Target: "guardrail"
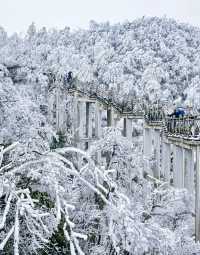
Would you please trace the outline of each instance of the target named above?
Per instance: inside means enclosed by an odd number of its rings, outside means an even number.
[[[195,139],[200,139],[200,116],[186,116],[181,118],[167,117],[165,119],[165,131],[168,135],[172,136],[176,136]]]
[[[149,125],[156,125],[163,126],[165,133],[169,136],[175,136],[196,139],[200,139],[200,116],[188,116],[180,118],[168,117],[165,116],[163,109],[161,105],[146,106],[143,102],[136,100],[132,102],[132,107],[126,107],[115,102],[110,98],[102,97],[95,92],[90,93],[90,90],[84,89],[83,90],[77,86],[78,81],[75,76],[71,81],[66,83],[62,77],[57,80],[55,76],[51,74],[48,74],[49,82],[53,84],[57,81],[58,82],[62,82],[65,87],[68,91],[75,91],[81,94],[90,98],[95,98],[96,100],[109,107],[112,107],[121,114],[137,116],[144,116],[145,122]],[[141,105],[140,110],[137,109],[138,105]],[[86,88],[90,87],[88,82],[88,86],[85,86]]]
[[[149,125],[157,125],[162,126],[164,127],[164,131],[167,136],[179,137],[189,139],[200,140],[200,116],[194,115],[188,115],[183,117],[177,118],[174,116],[165,116],[164,111],[163,113],[162,107],[156,106],[152,106],[154,107],[149,107],[145,112],[145,122]]]
[[[152,106],[154,107],[149,107],[145,112],[144,118],[145,118],[146,123],[150,125],[153,124],[151,125],[158,123],[162,124],[164,120],[164,113],[162,107],[158,106]]]
[[[77,77],[73,77],[70,81],[66,81],[62,75],[56,75],[55,73],[51,72],[44,72],[44,76],[45,75],[48,77],[49,83],[49,91],[51,91],[57,87],[56,83],[62,84],[65,89],[70,92],[78,92],[78,93],[93,99],[94,98],[98,101],[105,105],[105,106],[112,107],[121,114],[127,114],[138,117],[143,117],[146,107],[146,106],[143,101],[135,99],[135,97],[130,103],[129,101],[129,105],[120,104],[111,98],[109,95],[98,90],[98,88],[94,89],[91,88],[93,87],[91,82],[83,82],[78,80]]]

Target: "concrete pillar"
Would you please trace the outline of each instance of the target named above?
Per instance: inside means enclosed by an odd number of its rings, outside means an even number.
[[[114,114],[112,106],[111,108],[107,109],[107,126],[109,127],[113,127],[114,125]]]
[[[154,145],[155,153],[155,157],[156,163],[155,161],[154,177],[160,179],[160,159],[161,157],[160,153],[161,149],[161,142],[160,131],[159,129],[155,129],[154,132],[153,137],[154,135]]]
[[[102,134],[101,120],[102,116],[102,111],[98,102],[97,104],[96,102],[95,107],[95,136],[96,138],[100,138]]]
[[[116,118],[114,120],[114,126],[117,127],[118,125],[118,123],[119,119],[117,115]]]
[[[113,119],[114,124],[113,122],[114,127],[117,127],[119,119],[119,117],[117,113],[115,111]]]
[[[127,135],[127,120],[125,117],[123,120],[123,136],[126,137]]]
[[[101,138],[102,134],[101,120],[102,116],[102,111],[98,102],[97,104],[96,102],[95,107],[95,136],[97,139]],[[101,162],[101,151],[100,151],[96,153],[96,162],[99,163]]]
[[[88,102],[86,102],[86,137],[88,138],[92,138],[92,103]]]
[[[132,140],[132,135],[133,127],[132,123],[133,125],[132,120],[133,119],[127,119],[127,138],[131,140],[130,141]]]
[[[79,140],[78,139],[78,134],[79,136],[78,131],[79,124],[78,121],[78,98],[75,96],[73,99],[73,108],[72,106],[73,110],[72,108],[73,113],[72,117],[73,133],[75,141]]]
[[[196,241],[200,241],[200,146],[197,146],[196,153],[196,181],[195,198],[195,231]]]
[[[194,153],[192,149],[184,149],[184,186],[192,195],[194,192]]]
[[[85,102],[83,102],[79,101],[78,104],[78,133],[79,139],[84,138],[85,132],[84,128],[85,126],[85,121],[84,123],[85,117],[84,119],[85,115]]]
[[[173,145],[173,153],[174,151],[173,160],[173,177],[174,187],[179,188],[184,188],[184,161],[183,148],[179,146]]]
[[[144,141],[144,156],[148,158],[152,156],[152,134],[151,129],[147,128],[144,128],[144,139],[143,137]]]
[[[132,138],[132,119],[124,118],[124,122],[123,133],[125,137],[127,137],[131,142]]]
[[[171,161],[171,145],[169,143],[163,142],[162,145],[162,158],[161,162],[162,168],[162,172],[164,176],[164,181],[170,183],[170,177]]]
[[[144,167],[144,171],[151,175],[154,173],[151,172],[150,165],[150,159],[152,156],[152,152],[153,154],[152,149],[153,149],[152,142],[152,129],[148,128],[145,128],[144,126],[143,143],[143,153]]]

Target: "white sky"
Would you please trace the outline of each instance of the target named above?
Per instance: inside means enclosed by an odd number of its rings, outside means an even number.
[[[38,27],[46,26],[47,28],[54,27],[61,28],[68,26],[75,29],[79,27],[87,28],[90,20],[101,21],[110,21],[111,23],[120,22],[126,20],[131,21],[138,17],[147,16],[162,16],[167,15],[167,17],[172,17],[180,21],[189,23],[200,27],[200,0],[0,0],[0,25],[4,27],[9,33],[26,31],[28,26],[34,21]]]

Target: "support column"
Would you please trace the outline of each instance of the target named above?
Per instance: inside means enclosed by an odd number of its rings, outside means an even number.
[[[126,137],[127,135],[127,120],[125,117],[123,120],[123,136]]]
[[[96,102],[95,107],[95,136],[96,138],[100,138],[102,134],[101,120],[102,116],[102,111],[98,102],[97,104]]]
[[[74,95],[73,102],[73,110],[72,108],[73,114],[73,118],[72,122],[73,128],[73,135],[76,142],[77,142],[78,138],[78,125],[79,127],[78,120],[78,98],[75,96]]]
[[[132,138],[132,119],[124,118],[124,122],[123,133],[125,137],[127,137],[131,142]]]
[[[179,146],[173,145],[174,148],[173,149],[174,153],[173,158],[173,175],[174,187],[179,188],[184,188],[184,173],[183,158],[183,148]]]
[[[154,172],[154,177],[160,179],[160,158],[161,142],[160,131],[159,129],[155,129],[154,132],[154,142],[155,154],[155,158],[156,162]]]
[[[85,135],[84,128],[84,123],[85,125],[84,121],[85,111],[84,112],[85,103],[80,101],[78,103],[78,133],[79,139],[84,138],[84,133]]]
[[[119,117],[117,113],[114,113],[113,122],[114,127],[118,127],[117,126],[119,120]]]
[[[117,115],[114,120],[114,126],[117,127],[118,125],[118,123],[119,119]]]
[[[184,187],[188,190],[190,194],[193,194],[194,192],[194,153],[192,149],[184,149]]]
[[[95,136],[97,139],[101,138],[102,134],[101,120],[102,116],[102,111],[99,105],[99,103],[96,103],[95,106]],[[96,154],[96,159],[97,163],[100,163],[101,161],[101,151],[98,151]]]
[[[197,146],[196,153],[196,181],[195,198],[195,231],[196,241],[200,241],[200,146]]]
[[[144,156],[147,157],[151,157],[152,155],[152,137],[151,130],[148,128],[144,128]]]
[[[150,167],[150,162],[149,162],[152,155],[152,130],[150,128],[146,128],[144,127],[143,144],[143,153],[144,167],[144,171],[147,172],[152,175],[152,173]]]
[[[169,183],[170,183],[170,177],[171,161],[171,145],[169,143],[163,142],[162,147],[162,158],[161,162],[162,166],[162,172],[164,176],[164,181],[165,181]]]
[[[92,138],[92,104],[90,102],[86,102],[86,137],[88,138]]]
[[[114,114],[112,106],[110,109],[107,109],[107,126],[109,127],[113,127],[114,125]]]

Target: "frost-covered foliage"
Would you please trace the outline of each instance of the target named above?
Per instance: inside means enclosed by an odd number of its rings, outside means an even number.
[[[42,98],[42,94],[38,91],[38,95],[35,94],[31,83],[24,84],[18,83],[13,82],[10,76],[8,69],[3,64],[0,68],[0,145],[8,145],[14,142],[18,141],[22,146],[20,147],[21,153],[25,153],[29,158],[34,151],[41,152],[45,151],[49,149],[49,142],[53,136],[52,127],[47,123],[47,119],[45,115],[41,111],[40,107],[41,103],[37,98],[38,97]]]
[[[31,254],[35,253],[40,254],[122,254],[199,254],[200,246],[194,243],[192,236],[192,215],[190,199],[186,191],[182,190],[178,191],[163,184],[157,188],[143,178],[134,164],[136,164],[135,158],[137,154],[119,133],[112,130],[105,132],[102,146],[104,151],[111,151],[109,167],[99,167],[95,165],[90,155],[78,149],[68,147],[44,153],[35,159],[20,163],[18,159],[17,144],[1,149],[1,158],[0,179],[1,183],[0,198],[0,246],[1,254]],[[98,144],[93,146],[93,152],[100,150]],[[4,163],[9,156],[13,160],[8,164]],[[115,152],[110,148],[110,144],[115,146]],[[114,175],[115,171],[119,173]]]
[[[25,38],[20,38],[16,33],[9,38],[3,29],[1,29],[0,38],[0,63],[9,66],[17,65],[21,66],[17,77],[18,81],[25,79],[26,73],[29,80],[35,83],[34,88],[39,91],[41,83],[45,92],[45,77],[44,72],[50,70],[54,72],[63,73],[70,71],[76,76],[83,81],[92,81],[92,88],[104,91],[110,91],[110,95],[121,103],[128,103],[129,95],[136,96],[146,96],[148,100],[154,101],[159,95],[159,100],[172,102],[176,99],[181,105],[188,95],[188,99],[187,103],[193,104],[191,99],[196,96],[193,89],[199,82],[199,78],[200,72],[199,67],[200,31],[198,28],[179,23],[172,19],[152,17],[154,18],[143,18],[130,22],[112,25],[108,23],[98,23],[91,21],[89,30],[84,30],[72,31],[67,27],[62,30],[58,30],[52,29],[48,31],[44,28],[38,31],[33,23],[29,28]],[[194,103],[195,106],[199,109],[198,97]]]
[[[55,29],[48,31],[44,28],[38,31],[33,23],[29,28],[26,36],[22,38],[16,34],[8,37],[4,30],[0,27],[0,255],[40,254],[71,254],[118,255],[172,254],[179,255],[200,254],[200,246],[193,241],[193,214],[192,199],[185,190],[177,190],[162,183],[157,187],[142,177],[143,168],[140,139],[135,139],[133,144],[123,137],[119,129],[105,128],[102,138],[94,143],[87,152],[68,146],[73,139],[73,132],[54,134],[55,128],[49,120],[48,98],[55,96],[52,84],[48,78],[49,72],[55,73],[57,78],[71,70],[80,81],[80,86],[95,93],[100,93],[123,105],[131,105],[134,98],[144,98],[149,102],[161,101],[185,103],[199,110],[199,60],[200,30],[165,18],[143,18],[130,23],[111,25],[91,22],[89,30],[80,30],[72,32],[67,28],[59,31]],[[67,114],[71,112],[70,103],[64,99],[62,108]],[[99,152],[106,161],[98,165],[95,160]],[[66,116],[65,130],[75,116]],[[60,95],[64,97],[65,93],[62,86]],[[140,133],[136,125],[135,132]]]

